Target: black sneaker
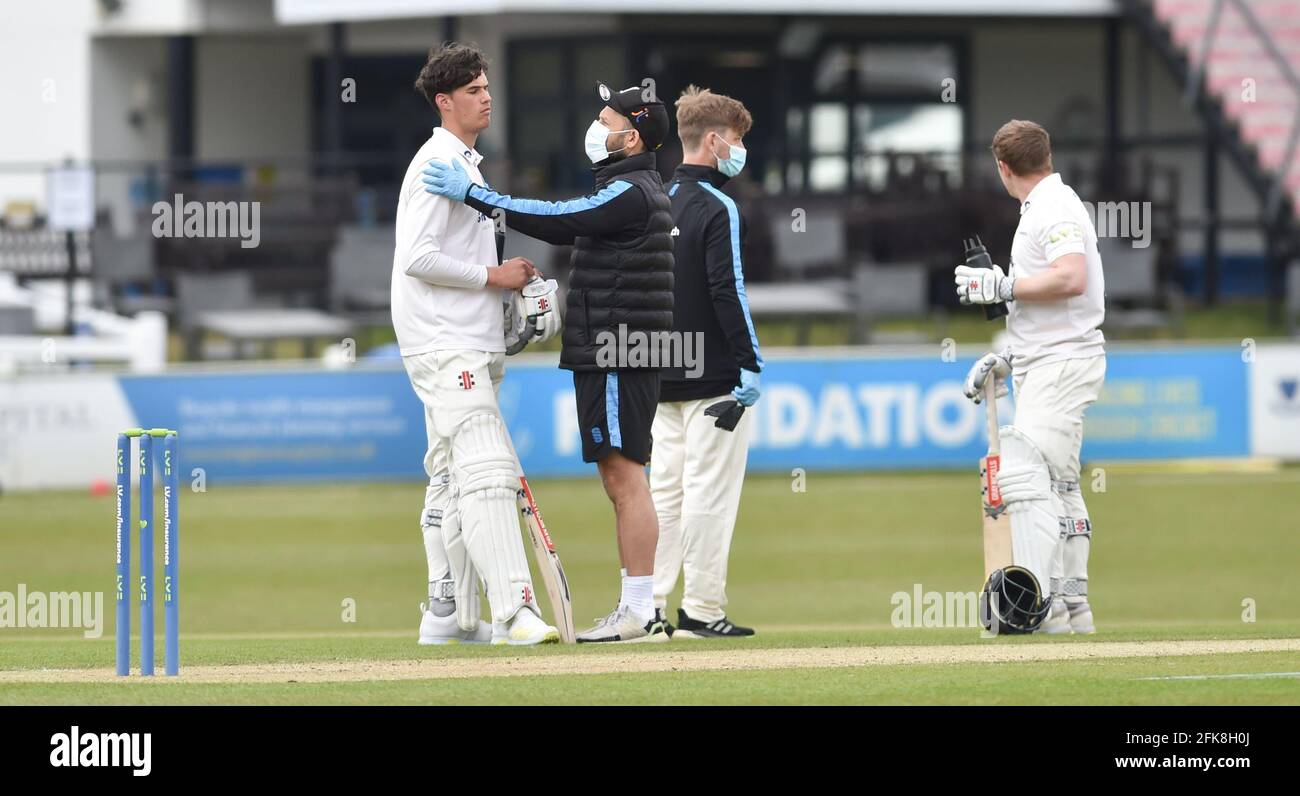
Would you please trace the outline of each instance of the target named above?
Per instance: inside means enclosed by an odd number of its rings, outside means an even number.
[[[709,623],[705,623],[691,618],[679,607],[678,612],[679,622],[675,632],[676,637],[697,639],[704,638],[728,638],[753,636],[756,632],[751,628],[744,627],[733,624],[725,615],[722,619]]]

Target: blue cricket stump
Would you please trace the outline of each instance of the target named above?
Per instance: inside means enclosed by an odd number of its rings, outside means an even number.
[[[179,526],[179,437],[174,429],[136,429],[123,430],[117,437],[117,487],[116,491],[117,581],[116,673],[123,677],[130,673],[131,605],[131,452],[131,439],[139,438],[139,523],[140,535],[138,589],[140,603],[141,675],[150,676],[155,673],[154,596],[153,582],[154,502],[153,486],[155,458],[154,438],[162,438],[164,624],[165,628],[164,666],[166,675],[177,675],[179,670],[178,532]]]
[[[152,590],[152,576],[154,567],[153,546],[154,503],[153,496],[153,435],[147,432],[139,439],[140,533],[139,595],[141,623],[141,675],[150,676],[154,675],[154,624]]]
[[[179,668],[178,554],[179,496],[179,442],[177,432],[170,432],[164,439],[163,487],[164,491],[164,612],[165,634],[165,673],[170,676],[178,675]]]
[[[129,593],[131,578],[131,468],[131,439],[125,432],[117,436],[116,469],[117,476],[115,501],[116,511],[116,673],[120,676],[129,675],[130,659],[130,600]]]

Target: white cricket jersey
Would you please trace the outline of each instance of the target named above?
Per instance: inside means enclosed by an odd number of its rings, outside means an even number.
[[[478,166],[483,156],[440,126],[413,157],[404,178],[396,216],[396,234],[391,287],[392,319],[402,357],[442,350],[465,349],[487,352],[504,352],[502,291],[486,288],[487,268],[498,265],[493,219],[461,203],[426,192],[421,173],[431,158],[447,162],[459,161],[475,184],[485,185]],[[423,279],[408,274],[412,271],[425,275]]]
[[[1104,337],[1099,328],[1104,318],[1104,277],[1094,224],[1084,205],[1072,189],[1064,184],[1059,174],[1053,173],[1039,182],[1022,203],[1020,220],[1012,246],[1009,274],[1018,278],[1045,272],[1054,260],[1071,253],[1083,254],[1086,262],[1087,284],[1083,295],[1056,301],[1008,301],[1007,331],[1016,371],[1023,371],[1048,362],[1104,355]]]

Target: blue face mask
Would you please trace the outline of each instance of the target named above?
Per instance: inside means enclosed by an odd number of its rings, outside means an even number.
[[[747,152],[744,148],[736,144],[729,144],[730,154],[728,158],[724,159],[716,156],[718,165],[717,167],[720,172],[729,178],[737,176],[742,170],[746,162]],[[728,143],[719,137],[717,138],[725,144]]]

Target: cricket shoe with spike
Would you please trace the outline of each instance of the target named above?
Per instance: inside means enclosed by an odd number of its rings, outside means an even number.
[[[725,616],[718,620],[706,623],[692,618],[679,608],[678,613],[678,626],[675,632],[675,637],[687,639],[732,638],[752,636],[756,633],[753,629],[736,625]]]
[[[1067,603],[1069,622],[1072,631],[1077,634],[1094,634],[1096,630],[1090,605],[1087,601],[1076,603]]]
[[[1073,632],[1068,611],[1065,602],[1059,598],[1052,601],[1050,613],[1043,621],[1036,632],[1050,635],[1069,634]]]
[[[488,623],[480,621],[476,630],[466,631],[460,628],[454,611],[446,616],[438,616],[424,606],[419,633],[418,643],[422,645],[487,644],[492,638],[492,628]]]
[[[547,625],[538,615],[532,605],[525,605],[519,609],[513,618],[507,623],[494,624],[491,643],[495,645],[526,646],[559,643],[560,639],[559,631],[553,626]]]
[[[658,612],[646,622],[640,622],[626,606],[620,606],[605,618],[596,620],[597,624],[592,628],[576,635],[577,643],[654,643],[670,640]]]

